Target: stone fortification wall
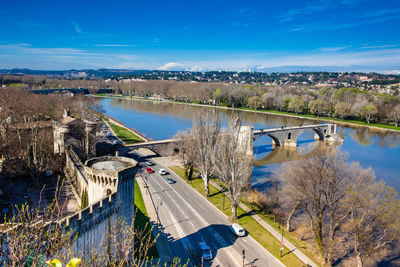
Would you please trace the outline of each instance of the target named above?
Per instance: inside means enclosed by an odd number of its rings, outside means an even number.
[[[89,206],[64,219],[64,223],[74,233],[78,233],[78,238],[76,242],[76,249],[80,249],[89,246],[97,246],[106,235],[108,226],[113,226],[118,218],[123,218],[128,225],[133,222],[135,209],[134,200],[134,181],[138,166],[136,161],[128,158],[120,157],[102,157],[90,159],[84,165],[85,179],[87,179],[87,187],[89,195]],[[98,170],[90,167],[96,163],[105,161],[118,161],[127,163],[126,168],[115,170]],[[70,161],[73,154],[69,154]],[[76,168],[78,164],[72,166]],[[107,191],[108,188],[113,191]]]
[[[71,182],[75,190],[75,196],[78,202],[79,203],[80,203],[81,197],[83,190],[88,188],[88,179],[85,171],[84,166],[77,155],[72,149],[68,149],[65,154],[66,156],[66,164],[64,173]]]

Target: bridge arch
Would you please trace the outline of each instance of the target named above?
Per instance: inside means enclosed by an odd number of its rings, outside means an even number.
[[[311,129],[315,131],[314,132],[318,135],[319,139],[320,140],[324,140],[325,138],[326,133],[326,129],[324,129],[322,133],[321,129],[317,128],[313,128]]]
[[[281,146],[281,143],[279,139],[273,135],[271,134],[267,134],[267,136],[268,136],[274,141],[276,146]]]

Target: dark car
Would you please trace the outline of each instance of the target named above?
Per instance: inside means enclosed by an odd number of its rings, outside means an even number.
[[[167,182],[170,184],[173,184],[177,182],[175,180],[171,178],[167,178]]]
[[[151,173],[155,172],[154,171],[152,168],[148,167],[147,169],[146,167],[146,172]]]

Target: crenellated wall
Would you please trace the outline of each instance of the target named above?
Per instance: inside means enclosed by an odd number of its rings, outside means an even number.
[[[132,176],[134,177],[137,170],[136,166],[138,162],[130,158],[123,157],[117,156],[104,156],[90,159],[85,162],[84,170],[88,178],[88,185],[89,205],[112,193],[118,192],[119,184],[120,183]],[[100,170],[92,167],[97,163],[101,163],[102,162],[118,162],[122,163],[126,166],[118,170],[108,169],[102,169]]]
[[[82,192],[84,186],[88,190],[89,206],[68,217],[63,219],[64,223],[74,233],[78,233],[78,238],[76,242],[76,248],[79,249],[87,246],[98,245],[107,232],[108,225],[114,225],[117,219],[121,217],[129,224],[133,222],[135,209],[134,200],[134,178],[138,169],[138,165],[136,161],[132,159],[123,157],[113,157],[109,156],[90,159],[83,165],[71,149],[66,154],[67,160],[66,171],[70,177],[78,186]],[[95,163],[113,161],[124,163],[125,167],[117,170],[106,169],[100,170],[92,167]],[[76,175],[71,177],[71,173]]]

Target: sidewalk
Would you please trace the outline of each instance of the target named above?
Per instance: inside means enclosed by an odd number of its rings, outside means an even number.
[[[169,249],[168,243],[163,232],[159,230],[159,226],[157,223],[157,214],[155,208],[155,204],[145,185],[145,183],[141,175],[137,174],[135,178],[140,188],[142,195],[146,208],[147,213],[153,232],[153,236],[158,238],[156,240],[156,246],[158,251],[160,262],[169,262],[172,260],[171,253]]]
[[[281,241],[282,239],[282,235],[258,215],[252,213],[250,208],[244,204],[240,202],[240,207],[245,211],[251,214],[251,217],[254,219],[262,226],[274,236],[277,240]],[[285,247],[287,247],[293,253],[302,261],[306,264],[313,267],[317,267],[318,265],[309,258],[298,249],[284,237],[283,239]],[[219,185],[214,182],[210,181],[210,184],[219,190],[224,190]]]

